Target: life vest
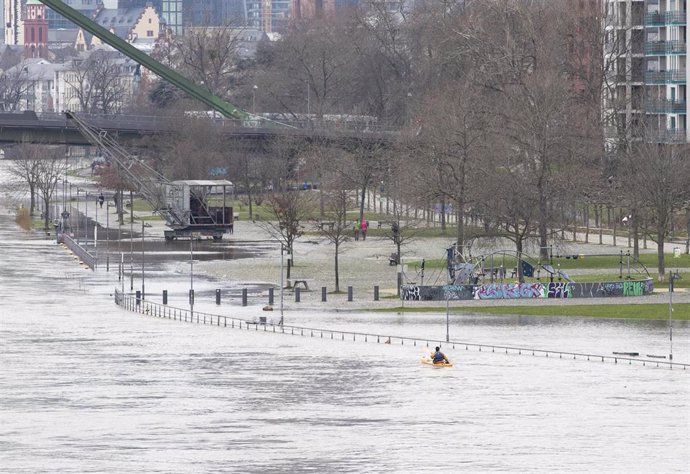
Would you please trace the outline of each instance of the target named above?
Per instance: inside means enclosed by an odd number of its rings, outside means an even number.
[[[435,353],[433,357],[433,361],[434,363],[441,362],[445,360],[445,358],[444,354],[440,351],[435,352]]]

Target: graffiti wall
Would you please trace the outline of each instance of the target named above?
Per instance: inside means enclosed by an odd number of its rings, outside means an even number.
[[[540,298],[593,298],[600,297],[641,296],[653,293],[653,283],[651,279],[646,280],[585,283],[558,282],[516,283],[495,283],[476,285],[456,285],[432,286],[402,285],[401,290],[401,299],[406,300],[437,301],[482,299],[480,300],[499,299]]]

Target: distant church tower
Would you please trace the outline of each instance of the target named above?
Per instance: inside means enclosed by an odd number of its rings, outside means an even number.
[[[48,34],[48,23],[45,13],[45,6],[37,0],[28,0],[26,4],[26,15],[24,19],[24,41],[25,55],[28,57],[45,57],[47,52]]]

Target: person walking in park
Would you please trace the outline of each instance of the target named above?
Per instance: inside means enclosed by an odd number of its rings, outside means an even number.
[[[362,240],[364,240],[366,239],[366,235],[368,228],[368,221],[364,219],[363,218],[361,224],[360,228],[361,232]]]
[[[358,220],[356,220],[353,225],[353,230],[355,242],[359,240],[360,229],[360,225]]]

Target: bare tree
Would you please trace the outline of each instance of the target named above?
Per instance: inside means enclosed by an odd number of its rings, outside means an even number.
[[[287,265],[287,278],[290,278],[291,272],[291,268],[294,264],[294,243],[304,232],[304,228],[303,223],[309,220],[311,213],[310,201],[305,194],[297,190],[270,194],[266,201],[272,213],[272,220],[258,221],[257,223],[269,233],[271,237],[281,243],[281,247],[287,250],[292,256]]]
[[[26,95],[31,85],[28,75],[27,69],[21,63],[9,69],[6,71],[0,70],[0,111],[14,112],[20,110],[21,101]]]
[[[22,143],[16,147],[16,158],[9,168],[9,173],[21,180],[22,184],[28,188],[30,200],[29,215],[33,216],[35,213],[38,191],[40,160],[43,154],[42,147],[38,145],[26,143]]]
[[[238,86],[242,73],[242,59],[238,53],[241,43],[244,29],[231,24],[218,27],[206,27],[190,28],[172,44],[167,47],[187,77],[195,82],[200,84],[213,94],[222,97],[229,97]]]
[[[52,148],[38,161],[38,179],[36,185],[40,199],[42,200],[44,212],[43,211],[44,229],[47,232],[50,228],[51,213],[50,215],[51,203],[56,193],[58,183],[63,177],[68,169],[68,164],[65,155],[64,150]]]
[[[341,186],[336,186],[335,190],[330,192],[326,192],[325,209],[322,220],[313,222],[319,234],[325,238],[334,245],[334,266],[335,288],[336,293],[340,291],[339,282],[339,257],[341,244],[349,240],[349,224],[347,213],[352,205],[352,198],[350,193]]]
[[[354,53],[345,36],[345,29],[336,17],[327,17],[308,22],[296,23],[281,42],[276,43],[265,55],[264,74],[256,78],[262,97],[262,101],[275,107],[274,111],[285,112],[295,117],[305,113],[315,116],[317,121],[327,113],[342,113],[344,99],[351,87],[350,76]]]
[[[487,142],[488,138],[486,131],[489,124],[488,114],[484,107],[487,101],[482,97],[481,90],[468,81],[459,80],[448,84],[446,88],[437,91],[429,101],[425,120],[414,133],[411,139],[412,150],[416,157],[416,166],[418,194],[428,199],[440,200],[442,204],[442,227],[445,231],[446,203],[452,203],[457,217],[456,240],[460,249],[464,245],[465,235],[464,221],[466,209],[473,205],[478,185],[478,173],[484,155],[490,152]]]
[[[643,207],[647,213],[653,232],[650,237],[657,243],[658,269],[658,277],[660,282],[664,282],[666,273],[664,245],[670,232],[674,215],[682,209],[684,202],[690,198],[690,163],[688,150],[685,146],[654,143],[641,143],[636,146],[636,152],[625,164],[623,178],[627,186],[635,189],[639,196]]]
[[[65,74],[66,81],[78,102],[78,106],[81,111],[89,113],[95,113],[108,114],[120,112],[131,98],[132,86],[134,78],[130,68],[138,68],[118,53],[104,50],[95,50],[88,57],[72,60],[73,69]]]

